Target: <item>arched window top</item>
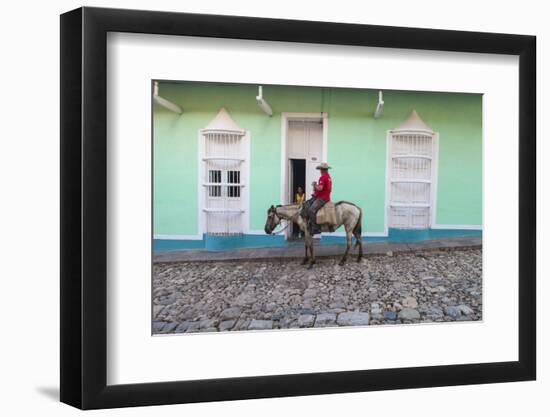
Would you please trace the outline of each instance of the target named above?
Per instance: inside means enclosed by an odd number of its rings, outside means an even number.
[[[413,110],[409,116],[400,126],[390,132],[397,134],[404,132],[419,133],[423,133],[429,135],[433,135],[434,131],[421,119],[417,112],[413,108]]]
[[[206,135],[213,134],[222,134],[244,136],[245,130],[238,126],[235,122],[231,117],[225,108],[221,108],[215,118],[210,121],[210,122],[206,127],[202,129],[202,133]]]

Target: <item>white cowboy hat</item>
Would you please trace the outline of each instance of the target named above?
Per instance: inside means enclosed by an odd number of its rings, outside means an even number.
[[[320,165],[316,166],[316,169],[323,169],[327,170],[332,168],[325,162],[321,163]]]

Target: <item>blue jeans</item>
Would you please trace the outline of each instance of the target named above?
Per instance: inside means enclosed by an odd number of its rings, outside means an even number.
[[[316,222],[316,215],[319,209],[321,209],[326,203],[326,201],[320,198],[313,197],[310,202],[308,209],[308,223],[310,230],[311,234],[315,234],[320,233],[320,228]]]

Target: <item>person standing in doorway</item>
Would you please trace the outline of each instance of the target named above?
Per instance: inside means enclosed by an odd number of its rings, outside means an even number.
[[[305,194],[304,190],[302,186],[298,186],[294,197],[294,203],[302,206],[305,201]],[[303,233],[296,222],[294,222],[293,225],[293,235],[296,237],[301,238],[303,237]]]
[[[319,180],[312,183],[313,191],[313,195],[308,208],[308,223],[312,236],[321,232],[319,225],[316,222],[316,217],[317,211],[330,201],[330,197],[332,189],[332,180],[328,170],[332,168],[326,163],[324,162],[316,167],[321,173]]]
[[[296,191],[294,202],[297,204],[303,204],[305,200],[305,194],[304,189],[300,186],[297,187],[297,193]]]

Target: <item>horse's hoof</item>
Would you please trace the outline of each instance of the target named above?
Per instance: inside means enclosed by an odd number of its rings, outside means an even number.
[[[313,267],[313,265],[314,264],[310,263],[307,268],[308,269],[312,269]]]
[[[301,263],[301,265],[306,265],[308,263],[308,259],[304,259]]]
[[[357,262],[360,263],[362,259],[362,256],[360,256],[357,258]]]
[[[345,260],[341,260],[339,263],[339,266],[344,266],[345,264]]]

